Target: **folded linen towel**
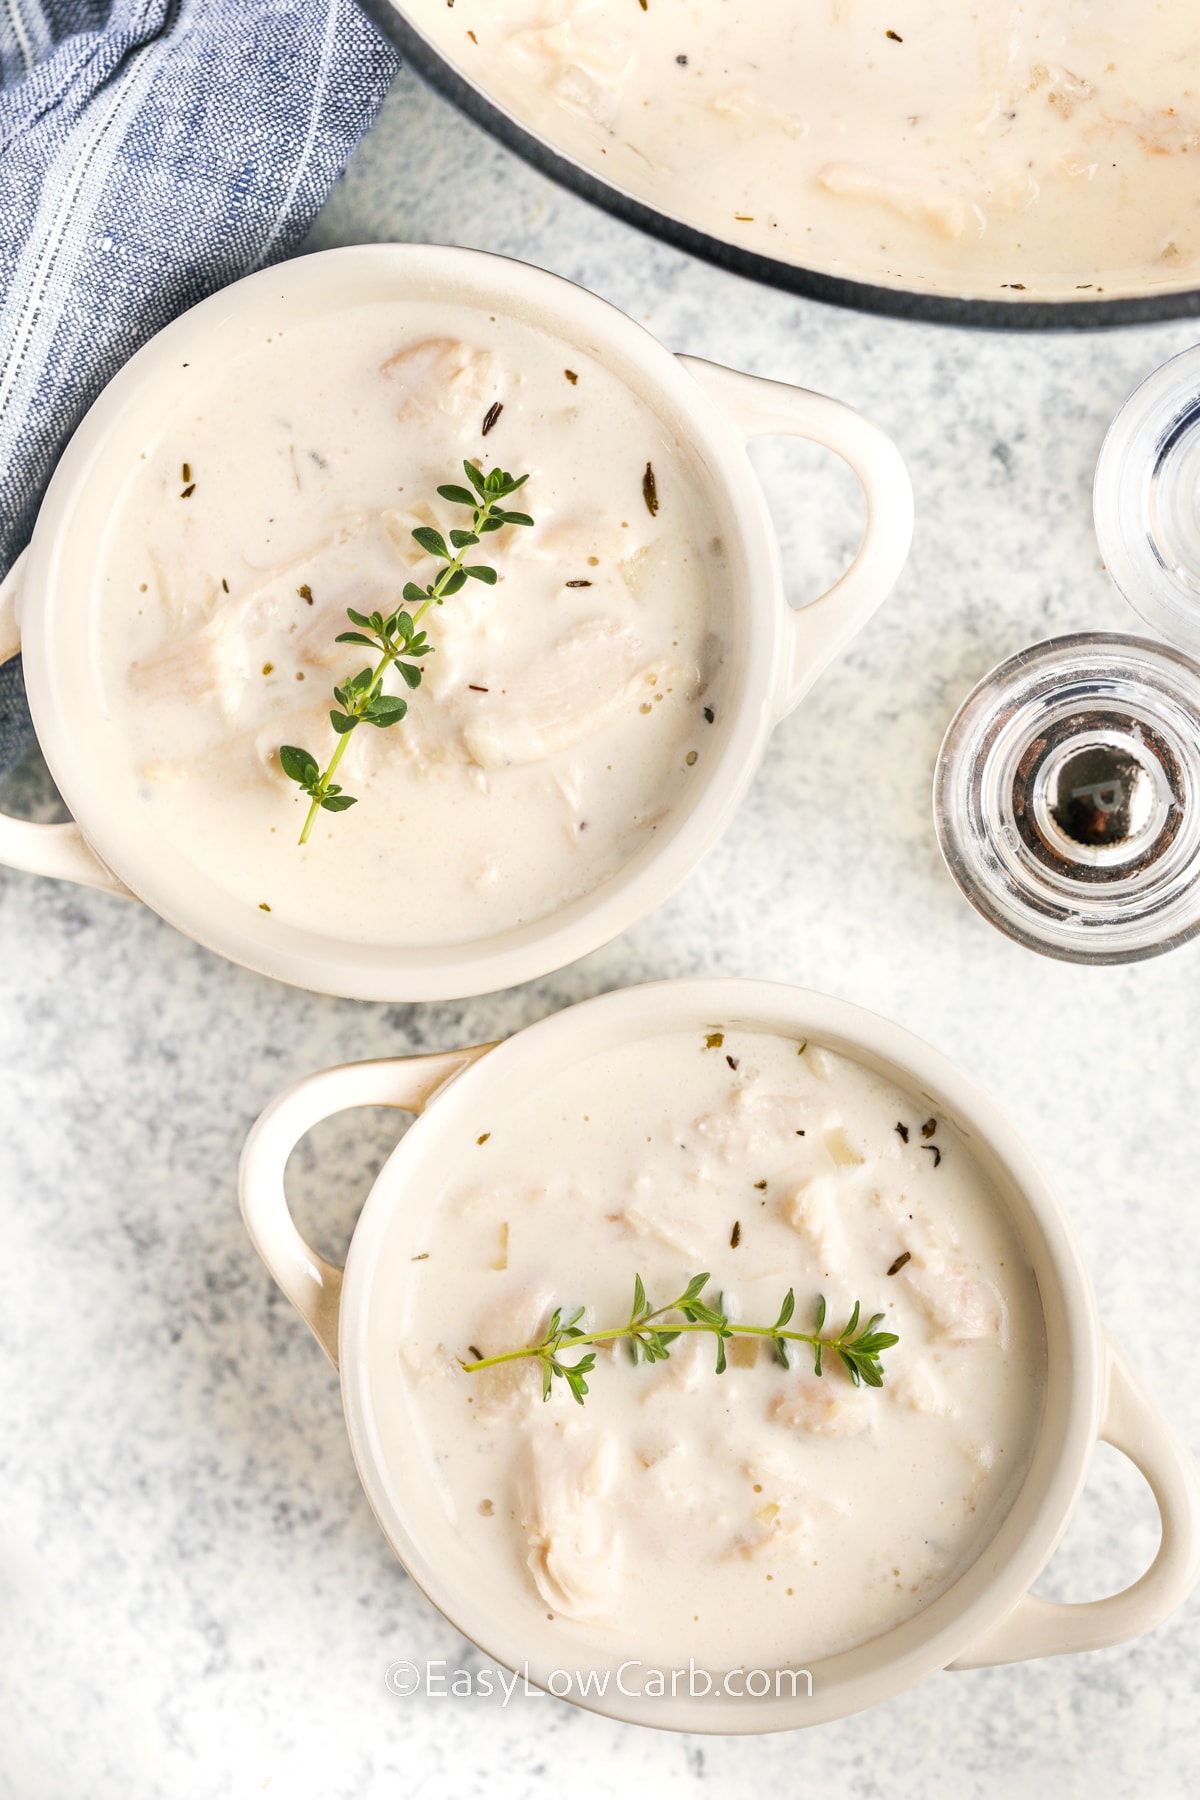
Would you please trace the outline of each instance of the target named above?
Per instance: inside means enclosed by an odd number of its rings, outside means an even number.
[[[142,343],[176,314],[230,281],[294,251],[380,105],[396,68],[395,54],[350,0],[0,0],[0,578],[29,539],[42,493],[67,438],[103,386]],[[0,775],[20,754],[32,735],[17,660],[0,667]]]

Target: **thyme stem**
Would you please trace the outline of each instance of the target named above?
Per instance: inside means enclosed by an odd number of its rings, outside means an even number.
[[[313,797],[298,841],[301,846],[307,842],[315,819],[322,806],[323,796],[329,792],[329,785],[349,744],[349,732],[340,736],[328,764],[319,779],[322,793]],[[398,651],[387,650],[373,673],[370,687],[364,691],[364,699],[367,704],[377,696],[381,689],[383,676],[396,659]],[[355,698],[350,709],[352,714],[357,711],[359,703]],[[365,703],[357,716],[361,717],[366,708]]]
[[[338,710],[330,712],[330,721],[339,739],[323,772],[311,752],[297,746],[281,745],[279,754],[282,771],[308,794],[311,802],[299,839],[300,846],[307,842],[319,809],[341,812],[357,802],[333,780],[344,755],[350,734],[364,721],[382,729],[398,723],[407,713],[407,700],[383,692],[383,681],[390,667],[397,666],[409,690],[421,685],[420,660],[434,650],[418,627],[430,608],[459,591],[469,578],[494,586],[498,576],[491,566],[466,563],[466,552],[480,542],[482,536],[508,525],[529,526],[534,522],[527,514],[506,510],[501,503],[529,480],[495,468],[485,475],[469,461],[462,465],[471,486],[443,485],[436,492],[446,501],[472,509],[472,527],[449,531],[450,548],[439,530],[424,525],[411,533],[423,550],[446,565],[425,589],[410,581],[403,588],[403,601],[417,605],[413,614],[401,606],[385,618],[380,611],[367,616],[347,608],[349,620],[357,629],[339,634],[337,641],[364,645],[382,652],[376,667],[367,667],[333,691]]]
[[[585,1309],[579,1307],[564,1321],[562,1307],[555,1310],[540,1341],[469,1361],[459,1358],[460,1367],[467,1373],[523,1359],[537,1358],[542,1370],[543,1398],[548,1400],[555,1377],[563,1378],[580,1405],[589,1389],[585,1377],[595,1367],[595,1355],[588,1347],[628,1339],[635,1363],[667,1360],[671,1344],[682,1334],[709,1332],[717,1339],[717,1374],[726,1371],[725,1342],[735,1336],[768,1338],[784,1367],[790,1366],[789,1343],[805,1343],[813,1350],[815,1375],[823,1375],[822,1354],[828,1350],[837,1354],[854,1385],[883,1386],[881,1353],[899,1342],[897,1334],[877,1330],[885,1315],[878,1313],[860,1325],[860,1304],[856,1302],[844,1327],[825,1335],[826,1302],[819,1296],[812,1331],[790,1329],[795,1303],[793,1289],[789,1289],[774,1325],[751,1325],[729,1320],[722,1295],[712,1307],[702,1297],[711,1277],[706,1273],[693,1277],[682,1295],[666,1305],[650,1308],[640,1275],[636,1277],[630,1317],[625,1324],[587,1332],[578,1325]],[[565,1349],[585,1351],[575,1362],[562,1362],[560,1352]],[[672,1312],[683,1318],[654,1324]]]
[[[728,1336],[754,1336],[786,1339],[815,1346],[819,1341],[825,1348],[840,1349],[845,1341],[839,1333],[828,1336],[787,1330],[778,1332],[772,1327],[743,1325],[736,1322],[729,1322]],[[460,1366],[469,1373],[499,1364],[540,1354],[541,1345],[529,1345],[468,1362],[460,1360]],[[631,1327],[626,1325],[582,1334],[572,1340],[571,1348],[592,1344],[599,1344],[631,1337]],[[712,1331],[711,1325],[694,1322],[673,1322],[669,1328],[674,1335]]]
[[[348,746],[350,734],[346,732],[341,735],[325,770],[319,778],[322,794],[314,795],[299,838],[300,846],[306,843],[331,781]],[[397,660],[403,645],[387,648],[373,674],[370,686],[352,701],[348,714],[360,718],[366,714],[370,704],[380,692],[384,675]],[[461,568],[467,546],[463,546],[454,560],[437,579],[429,596],[411,618],[414,631],[428,610],[443,595],[448,578]]]

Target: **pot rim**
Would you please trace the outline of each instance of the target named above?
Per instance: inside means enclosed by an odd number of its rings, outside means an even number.
[[[394,1150],[368,1195],[347,1255],[338,1333],[343,1405],[359,1478],[382,1530],[410,1576],[452,1624],[502,1667],[528,1667],[532,1684],[544,1686],[548,1663],[503,1629],[482,1628],[472,1619],[469,1580],[432,1563],[409,1527],[404,1499],[388,1472],[374,1425],[367,1352],[372,1286],[385,1236],[406,1191],[415,1189],[456,1124],[467,1125],[488,1090],[535,1065],[561,1069],[566,1058],[661,1031],[736,1022],[810,1036],[919,1094],[955,1125],[1000,1193],[1036,1273],[1047,1329],[1047,1387],[1042,1419],[1027,1473],[990,1539],[947,1591],[896,1628],[840,1656],[813,1663],[814,1698],[654,1700],[652,1715],[626,1702],[570,1696],[574,1702],[618,1720],[692,1732],[757,1733],[827,1722],[884,1701],[958,1659],[966,1659],[1025,1598],[1065,1530],[1085,1481],[1104,1406],[1107,1355],[1090,1281],[1064,1207],[1029,1149],[993,1102],[952,1061],[900,1026],[848,1002],[783,984],[722,978],[663,981],[604,993],[529,1024],[452,1076]]]
[[[1200,287],[1147,295],[1060,301],[1014,299],[1003,301],[929,293],[829,274],[758,253],[708,234],[658,210],[598,176],[525,125],[462,75],[401,10],[401,0],[359,0],[359,4],[428,86],[543,175],[626,224],[700,260],[781,291],[863,313],[927,323],[999,331],[1098,330],[1200,316]]]

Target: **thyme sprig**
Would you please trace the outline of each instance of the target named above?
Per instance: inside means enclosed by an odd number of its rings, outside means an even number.
[[[347,616],[356,629],[340,633],[336,642],[360,644],[379,652],[378,661],[334,689],[335,708],[329,718],[339,740],[324,771],[312,753],[298,746],[282,745],[279,752],[282,771],[310,796],[311,802],[298,842],[306,844],[319,809],[338,813],[357,803],[333,779],[354,730],[364,722],[383,730],[402,721],[408,710],[407,699],[383,692],[383,679],[394,665],[409,690],[415,690],[423,680],[419,661],[435,650],[419,627],[429,610],[461,590],[469,578],[494,586],[498,573],[488,565],[466,563],[466,553],[486,535],[509,525],[532,526],[533,520],[528,514],[507,510],[501,503],[528,481],[528,474],[515,477],[497,466],[485,474],[470,462],[463,462],[470,489],[452,483],[437,487],[438,496],[452,504],[471,508],[472,527],[451,529],[448,542],[434,526],[416,527],[411,534],[421,548],[446,565],[424,589],[412,581],[403,587],[403,601],[416,609],[410,613],[403,605],[385,617],[379,610],[368,616],[347,608]]]
[[[564,1362],[561,1354],[627,1339],[634,1364],[667,1361],[674,1341],[686,1333],[709,1332],[717,1339],[716,1374],[723,1374],[727,1366],[725,1344],[736,1335],[767,1339],[783,1367],[790,1367],[791,1343],[805,1343],[812,1349],[815,1376],[823,1376],[823,1353],[831,1351],[838,1356],[853,1384],[879,1388],[884,1384],[880,1355],[899,1341],[895,1333],[877,1330],[885,1315],[879,1312],[860,1324],[860,1303],[856,1301],[843,1328],[824,1334],[827,1311],[824,1295],[818,1297],[812,1331],[789,1329],[795,1310],[794,1290],[789,1289],[773,1325],[754,1326],[730,1319],[721,1294],[712,1306],[703,1297],[711,1278],[707,1272],[692,1277],[682,1294],[662,1306],[651,1307],[640,1275],[636,1275],[630,1317],[625,1324],[589,1332],[579,1325],[586,1309],[579,1307],[567,1315],[561,1307],[554,1310],[540,1341],[490,1356],[458,1361],[467,1373],[522,1359],[537,1358],[541,1371],[543,1400],[549,1400],[555,1379],[562,1378],[581,1406],[589,1390],[586,1378],[596,1365],[595,1351],[587,1350],[574,1361]]]

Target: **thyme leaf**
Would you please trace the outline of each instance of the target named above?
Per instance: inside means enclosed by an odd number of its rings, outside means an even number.
[[[562,1379],[581,1406],[588,1392],[586,1377],[595,1368],[595,1350],[588,1350],[574,1361],[564,1361],[562,1353],[627,1340],[634,1365],[667,1361],[673,1342],[686,1333],[708,1332],[716,1339],[716,1374],[726,1372],[726,1342],[737,1335],[768,1339],[781,1365],[790,1368],[791,1344],[803,1343],[811,1347],[815,1376],[823,1376],[822,1353],[831,1350],[840,1360],[852,1384],[880,1388],[883,1384],[882,1353],[900,1341],[896,1333],[878,1330],[885,1316],[878,1312],[860,1325],[861,1306],[857,1301],[842,1329],[824,1333],[827,1307],[823,1294],[816,1302],[812,1331],[790,1329],[795,1310],[794,1290],[789,1288],[773,1325],[757,1326],[730,1319],[721,1293],[712,1304],[703,1297],[712,1277],[706,1272],[693,1277],[679,1296],[662,1306],[651,1306],[640,1274],[636,1275],[629,1317],[625,1324],[592,1331],[581,1328],[585,1308],[579,1306],[564,1320],[564,1308],[555,1308],[539,1341],[483,1358],[470,1346],[471,1360],[457,1359],[466,1373],[522,1359],[538,1359],[544,1401],[550,1398],[555,1379]]]

